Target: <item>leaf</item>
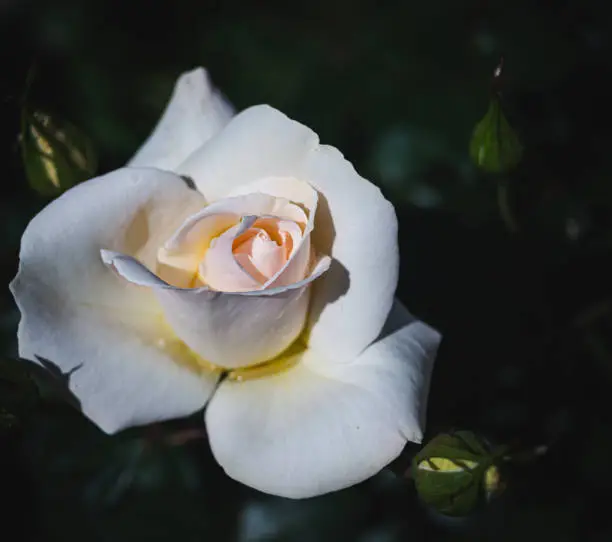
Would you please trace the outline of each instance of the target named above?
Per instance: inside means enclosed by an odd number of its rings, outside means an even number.
[[[516,133],[511,126],[503,113],[499,97],[494,97],[491,101],[487,112],[480,122],[475,127],[470,143],[469,153],[474,163],[480,168],[489,173],[504,173],[514,168],[520,163],[523,153],[523,147]]]
[[[68,121],[39,110],[34,110],[24,107],[22,114],[21,142],[22,154],[26,176],[32,188],[42,195],[55,197],[75,185],[92,177],[95,173],[97,166],[97,159],[89,138]]]

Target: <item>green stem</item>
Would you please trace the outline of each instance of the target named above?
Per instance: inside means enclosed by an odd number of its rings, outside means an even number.
[[[497,184],[497,198],[500,217],[509,231],[515,234],[519,229],[518,225],[510,200],[510,191],[509,189],[510,183],[504,180],[500,180]]]
[[[521,451],[506,455],[503,456],[503,460],[507,462],[517,463],[521,464],[526,463],[530,463],[535,461],[546,454],[549,449],[549,445],[540,445],[530,449]]]
[[[21,104],[23,108],[26,104],[32,85],[34,78],[36,74],[36,65],[34,61],[28,70],[25,81],[24,85],[24,89],[21,98]]]

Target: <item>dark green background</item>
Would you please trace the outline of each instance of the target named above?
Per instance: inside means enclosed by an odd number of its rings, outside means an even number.
[[[281,2],[210,0],[145,3],[111,0],[33,2],[0,0],[0,142],[3,153],[0,245],[2,282],[7,284],[15,273],[20,236],[29,219],[45,204],[25,183],[17,142],[21,95],[29,67],[38,67],[29,102],[71,120],[93,139],[103,172],[123,165],[153,127],[180,72],[202,64],[236,108],[267,102],[318,131],[323,142],[339,147],[363,175],[377,183],[398,207],[402,266],[399,295],[413,312],[441,330],[445,337],[435,369],[428,413],[428,438],[453,426],[478,431],[494,441],[519,446],[550,445],[550,452],[536,463],[511,469],[506,494],[464,524],[441,522],[418,504],[412,484],[388,471],[350,490],[306,501],[290,501],[262,495],[227,479],[201,439],[182,447],[164,445],[158,433],[138,430],[107,438],[67,406],[45,401],[0,438],[0,540],[56,541],[259,540],[370,542],[444,540],[544,541],[612,540],[612,520],[607,503],[612,486],[612,329],[608,312],[612,291],[612,179],[610,101],[612,95],[610,11],[604,1],[476,0]],[[502,53],[506,59],[504,93],[507,111],[527,150],[521,168],[506,176],[520,230],[508,233],[498,215],[495,178],[478,172],[467,154],[471,131],[488,107],[490,76]],[[0,347],[5,358],[15,354],[16,311],[7,288],[0,295]],[[583,314],[602,309],[585,327],[577,324]],[[198,426],[198,416],[177,425]]]

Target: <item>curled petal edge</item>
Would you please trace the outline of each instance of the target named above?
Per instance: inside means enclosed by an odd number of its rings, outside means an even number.
[[[197,293],[203,293],[207,292],[213,296],[224,295],[231,295],[251,297],[262,296],[273,296],[304,287],[318,278],[329,269],[332,259],[328,256],[320,256],[309,276],[302,280],[292,284],[263,290],[229,292],[212,290],[206,287],[190,288],[183,288],[171,285],[160,278],[133,257],[106,249],[101,249],[100,253],[103,262],[128,281],[140,286],[178,291],[187,291]]]

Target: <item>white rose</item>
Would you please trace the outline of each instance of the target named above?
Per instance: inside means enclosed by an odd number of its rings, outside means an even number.
[[[440,336],[436,331],[412,317],[394,297],[398,276],[397,224],[394,209],[375,186],[361,177],[334,147],[320,145],[316,133],[267,106],[252,107],[232,118],[232,109],[210,85],[204,69],[182,75],[159,125],[127,167],[83,183],[51,203],[32,220],[22,238],[19,273],[10,286],[22,315],[18,333],[20,355],[27,359],[48,358],[66,372],[73,370],[69,387],[80,400],[84,414],[106,432],[192,414],[206,404],[205,421],[212,452],[230,477],[265,492],[299,499],[344,488],[368,478],[399,455],[407,441],[421,440],[430,375]],[[191,189],[179,175],[191,177],[198,190]]]

